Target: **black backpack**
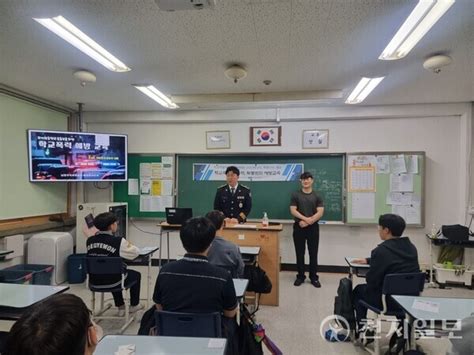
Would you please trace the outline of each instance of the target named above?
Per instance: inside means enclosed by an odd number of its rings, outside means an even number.
[[[259,293],[270,293],[272,289],[272,284],[265,271],[258,266],[250,265],[245,265],[244,274],[244,278],[248,279],[249,281],[248,285],[247,290],[248,291]]]
[[[341,317],[345,318],[349,325],[350,330],[355,330],[355,317],[353,304],[352,287],[352,281],[348,278],[344,278],[340,280],[339,285],[335,299],[334,306],[334,314]],[[343,322],[339,325],[345,328],[348,326]]]

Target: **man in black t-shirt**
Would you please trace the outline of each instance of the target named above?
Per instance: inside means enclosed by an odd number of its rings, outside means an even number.
[[[312,174],[308,172],[303,172],[300,177],[302,189],[295,192],[291,195],[290,211],[294,218],[295,222],[293,228],[293,239],[295,247],[297,267],[297,277],[294,283],[295,286],[299,286],[305,281],[305,266],[304,259],[306,242],[310,259],[310,264],[309,277],[312,285],[318,288],[321,287],[317,273],[317,267],[318,263],[317,258],[319,243],[319,227],[318,222],[321,218],[324,212],[323,201],[312,189],[314,181]]]

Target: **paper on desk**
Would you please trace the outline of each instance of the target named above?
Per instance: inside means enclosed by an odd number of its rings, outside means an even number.
[[[439,313],[439,310],[440,304],[436,302],[433,302],[425,300],[421,300],[415,299],[413,303],[412,308],[415,309],[433,313]]]
[[[392,156],[391,159],[391,169],[392,173],[397,174],[406,173],[407,171],[406,166],[405,159],[404,155],[398,155],[396,156]]]
[[[139,193],[139,188],[138,179],[128,179],[128,194],[131,195],[138,195]]]
[[[376,157],[376,168],[377,168],[376,172],[382,174],[386,174],[390,173],[390,160],[388,155],[382,155]]]
[[[233,228],[257,228],[257,225],[253,224],[231,224],[233,225],[228,225],[228,227]]]
[[[375,192],[361,192],[359,193],[352,193],[352,219],[370,219],[374,218],[375,214]]]
[[[208,348],[224,348],[226,341],[226,339],[224,338],[210,338],[208,344]]]
[[[129,344],[127,345],[122,345],[118,347],[118,351],[115,352],[115,355],[134,355],[135,353],[135,344]]]
[[[412,192],[413,190],[413,175],[411,174],[394,174],[390,175],[390,191],[395,192]]]
[[[147,254],[153,250],[157,248],[155,247],[150,246],[146,247],[142,247],[139,249],[139,253],[140,255],[145,254]]]

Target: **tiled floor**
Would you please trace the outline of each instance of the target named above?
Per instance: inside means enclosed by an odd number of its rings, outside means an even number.
[[[320,274],[322,288],[316,289],[308,281],[299,287],[294,287],[293,283],[295,274],[288,272],[280,272],[280,303],[279,307],[261,306],[257,316],[257,321],[263,324],[267,334],[280,348],[284,354],[294,355],[313,354],[368,354],[362,348],[354,346],[351,342],[345,343],[330,343],[320,337],[320,326],[323,319],[333,313],[334,296],[335,296],[339,280],[344,274]],[[434,296],[457,297],[470,298],[474,297],[474,291],[460,287],[448,289],[426,289],[424,295]],[[427,354],[439,355],[446,354],[449,344],[448,339],[426,339],[419,342]],[[83,298],[86,304],[90,305],[90,293],[86,288],[85,284],[71,286],[70,292],[78,295]],[[105,334],[116,334],[120,326],[118,321],[105,320],[100,323],[104,330]],[[135,268],[142,272],[142,297],[145,298],[145,290],[146,268]],[[128,328],[125,334],[136,334],[140,323],[136,321]],[[157,268],[153,268],[152,275],[152,287],[156,278]],[[115,312],[114,308],[109,312]]]

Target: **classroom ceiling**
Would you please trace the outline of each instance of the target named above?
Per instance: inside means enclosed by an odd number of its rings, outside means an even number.
[[[342,90],[342,98],[319,102],[305,102],[304,105],[341,105],[362,76],[387,76],[362,105],[379,105],[474,101],[474,0],[457,0],[452,7],[405,58],[395,61],[382,61],[377,58],[418,1],[403,0],[217,0],[213,10],[162,12],[154,0],[0,0],[0,83],[74,109],[77,102],[84,102],[86,111],[142,111],[165,110],[130,85],[150,82],[168,95],[223,94]],[[109,71],[34,21],[32,17],[52,17],[62,15],[120,59],[133,70],[124,74]],[[434,53],[444,53],[453,57],[453,63],[437,75],[422,68],[423,61]],[[196,105],[180,105],[185,109],[203,108],[276,107],[276,103],[207,103]],[[249,75],[236,84],[224,76],[225,67],[234,63],[243,64]],[[71,74],[78,69],[86,69],[96,74],[98,82],[82,87]],[[286,101],[278,106],[295,106],[303,103]],[[272,80],[271,86],[263,84],[264,80]]]

